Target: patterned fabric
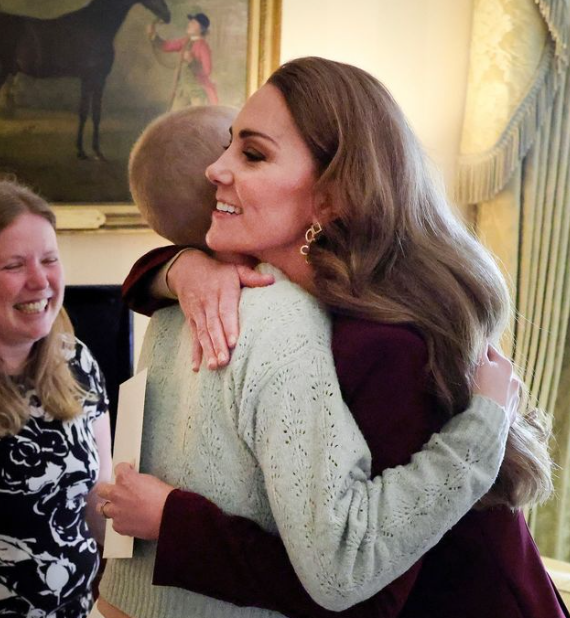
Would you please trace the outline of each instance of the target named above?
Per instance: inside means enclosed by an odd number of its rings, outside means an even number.
[[[91,396],[84,400],[82,413],[70,421],[57,421],[44,410],[34,388],[20,387],[30,406],[30,418],[18,435],[0,438],[0,616],[36,618],[82,618],[88,614],[92,603],[90,588],[99,564],[96,542],[88,530],[85,518],[86,496],[97,480],[99,468],[99,459],[93,431],[93,422],[109,409],[102,375],[96,362],[84,344],[77,340],[68,352],[68,361],[76,378]]]
[[[146,334],[140,363],[149,367],[141,468],[180,488],[196,491],[230,513],[247,517],[271,532],[279,532],[301,581],[318,603],[339,610],[376,592],[414,564],[490,487],[503,455],[499,444],[508,429],[504,412],[490,400],[477,396],[471,409],[431,440],[426,450],[414,456],[412,463],[389,471],[370,482],[371,453],[341,397],[332,355],[330,321],[318,302],[265,264],[264,271],[274,273],[277,283],[266,288],[244,290],[241,302],[241,334],[228,368],[218,371],[193,373],[190,366],[191,338],[179,307],[163,309],[153,316]],[[157,542],[138,541],[132,560],[109,560],[100,587],[102,597],[129,615],[139,618],[233,617],[276,616],[275,612],[240,607],[180,589],[151,585]]]
[[[490,200],[504,188],[535,141],[542,124],[553,106],[555,95],[562,83],[561,78],[568,64],[569,57],[568,44],[570,36],[570,5],[567,0],[474,0],[468,83],[455,197],[460,203],[472,204]]]
[[[548,502],[533,509],[528,517],[531,530],[543,555],[570,562],[570,332],[568,328],[570,316],[570,221],[568,205],[570,201],[570,70],[569,66],[570,4],[568,0],[475,0],[466,109],[461,150],[464,156],[460,164],[459,201],[476,203],[476,233],[499,261],[512,285],[512,295],[516,302],[508,335],[502,339],[503,347],[514,360],[535,401],[553,417],[552,455],[559,468],[554,475],[555,494]]]

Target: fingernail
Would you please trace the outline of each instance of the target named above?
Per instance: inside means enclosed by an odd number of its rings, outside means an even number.
[[[219,353],[217,358],[219,363],[221,364],[225,364],[227,361],[228,360],[226,355],[223,353]]]
[[[215,369],[217,365],[216,359],[214,358],[210,358],[208,361],[208,368],[211,369]]]
[[[228,343],[230,347],[234,347],[236,344],[236,337],[234,336],[230,336],[228,340]]]

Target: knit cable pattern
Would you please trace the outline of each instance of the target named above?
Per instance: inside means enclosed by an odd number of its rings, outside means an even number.
[[[455,419],[406,465],[383,472],[382,476],[369,481],[371,454],[340,394],[331,351],[331,321],[316,300],[285,279],[279,272],[265,265],[261,268],[276,275],[277,282],[268,288],[244,290],[241,303],[241,334],[229,366],[221,371],[192,373],[190,335],[179,308],[162,309],[151,320],[141,360],[149,369],[141,468],[179,487],[200,493],[228,512],[250,518],[268,530],[280,533],[299,578],[314,599],[328,609],[342,610],[374,594],[412,566],[491,487],[502,459],[508,424],[504,411],[491,401],[477,396],[469,410]],[[276,616],[274,612],[238,607],[186,591],[150,585],[155,544],[139,542],[134,560],[110,561],[101,586],[103,596],[133,617],[150,618],[154,615],[183,616]]]

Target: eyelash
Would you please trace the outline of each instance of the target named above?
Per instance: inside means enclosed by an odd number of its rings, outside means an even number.
[[[3,270],[9,270],[7,271],[16,270],[20,268],[23,267],[23,264],[19,263],[15,263],[17,264],[9,264],[3,267]],[[57,263],[60,259],[56,257],[51,257],[53,258],[47,258],[43,260],[42,261],[43,264],[48,266]]]
[[[244,150],[243,153],[247,160],[252,163],[257,162],[263,161],[265,160],[265,156],[260,153],[256,152],[248,151]]]
[[[249,162],[254,163],[266,160],[266,156],[256,151],[254,152],[246,150],[242,150],[242,153],[246,158]],[[227,145],[222,147],[225,152],[229,149],[232,144],[232,141]]]

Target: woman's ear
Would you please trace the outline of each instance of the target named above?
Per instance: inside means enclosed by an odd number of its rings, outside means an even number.
[[[335,190],[334,192],[331,187],[328,187],[318,191],[314,204],[314,218],[323,225],[325,225],[339,217],[338,201]]]

